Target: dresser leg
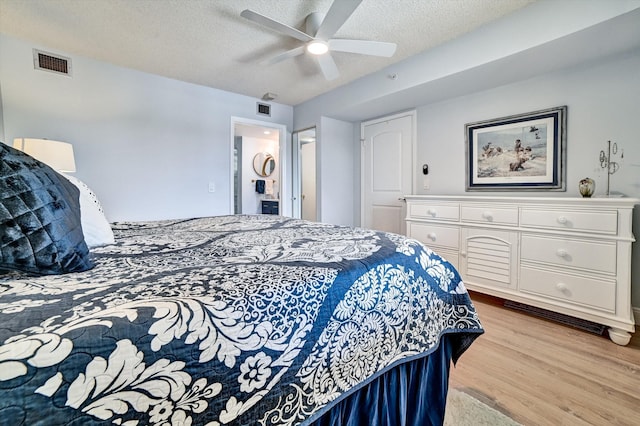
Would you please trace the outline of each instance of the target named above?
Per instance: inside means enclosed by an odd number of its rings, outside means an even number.
[[[626,346],[630,341],[631,337],[631,333],[625,331],[620,329],[613,328],[609,328],[608,333],[609,331],[609,336],[612,342],[622,346]]]

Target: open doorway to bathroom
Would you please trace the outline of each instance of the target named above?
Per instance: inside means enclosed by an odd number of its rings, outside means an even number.
[[[286,126],[277,124],[240,118],[232,118],[232,129],[233,133],[231,167],[232,196],[231,205],[234,214],[282,214],[283,208],[281,201],[286,190],[283,184],[286,174],[283,167],[283,157],[281,153],[286,135]]]
[[[292,189],[293,195],[293,213],[294,217],[300,218],[313,221],[318,221],[318,209],[316,161],[316,127],[305,129],[292,132],[292,167],[293,185]]]

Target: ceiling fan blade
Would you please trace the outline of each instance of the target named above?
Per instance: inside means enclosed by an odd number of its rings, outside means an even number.
[[[304,54],[306,47],[304,46],[300,46],[298,47],[282,53],[271,58],[263,62],[263,64],[268,65],[272,65],[290,58],[300,55]]]
[[[308,42],[314,39],[305,33],[287,25],[281,23],[249,9],[246,9],[241,12],[241,16],[258,24],[294,38],[304,42]]]
[[[339,72],[337,66],[335,62],[329,53],[317,56],[318,62],[323,74],[324,74],[326,80],[333,80],[339,77]]]
[[[324,40],[331,38],[342,26],[352,14],[362,1],[363,0],[334,0],[334,1],[327,13],[316,34],[315,37]]]
[[[395,43],[361,40],[336,39],[332,39],[328,41],[330,51],[334,51],[345,52],[384,57],[391,57],[395,52],[397,47]]]

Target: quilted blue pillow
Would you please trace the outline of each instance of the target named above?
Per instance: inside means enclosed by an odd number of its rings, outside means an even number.
[[[45,164],[20,151],[0,142],[0,270],[14,270],[37,274],[59,274],[84,271],[93,267],[88,248],[83,238],[79,200],[79,190],[70,182]]]

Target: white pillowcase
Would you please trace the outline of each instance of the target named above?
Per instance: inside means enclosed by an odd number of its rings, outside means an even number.
[[[78,188],[80,192],[80,199],[81,223],[85,242],[89,248],[115,243],[113,231],[104,213],[102,206],[93,191],[83,182],[73,176],[62,173],[60,173]]]

